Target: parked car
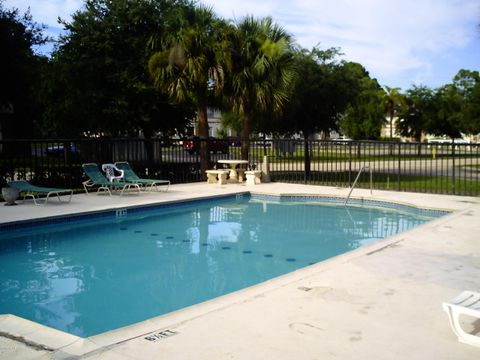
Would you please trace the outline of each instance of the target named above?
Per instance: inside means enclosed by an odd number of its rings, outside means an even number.
[[[60,157],[64,155],[64,146],[65,145],[61,144],[60,145],[56,145],[50,146],[46,148],[46,154],[47,156],[56,157]],[[70,143],[69,146],[68,150],[70,154],[75,156],[78,155],[78,151],[76,146],[74,143]]]
[[[229,142],[221,139],[217,139],[213,137],[209,137],[207,142],[208,146],[208,150],[215,153],[220,152],[223,154],[229,154]],[[198,154],[200,151],[200,139],[198,136],[194,136],[188,138],[183,141],[183,149],[191,154]]]
[[[452,144],[452,139],[450,138],[445,137],[443,138],[432,138],[427,140],[429,144],[445,144],[449,145]],[[465,138],[455,138],[454,141],[455,144],[469,144],[469,141],[464,139]]]
[[[352,139],[344,137],[340,137],[336,139],[331,139],[333,144],[338,145],[348,145],[352,143],[353,141]]]

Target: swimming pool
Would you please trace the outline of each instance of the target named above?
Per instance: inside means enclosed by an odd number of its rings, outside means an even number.
[[[166,313],[234,291],[298,269],[416,226],[442,214],[426,212],[405,207],[395,209],[361,206],[346,207],[312,198],[296,198],[285,201],[280,198],[264,196],[241,196],[156,207],[148,209],[132,209],[36,224],[2,229],[0,236],[0,313],[11,313],[80,336],[90,336]]]

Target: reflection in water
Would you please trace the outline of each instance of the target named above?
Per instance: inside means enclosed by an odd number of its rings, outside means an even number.
[[[430,219],[405,213],[364,207],[322,206],[312,203],[270,202],[245,199],[234,200],[226,199],[175,208],[145,211],[115,220],[101,219],[94,221],[43,226],[32,230],[4,232],[0,234],[0,313],[11,313],[81,336],[89,336],[191,305],[280,275],[353,249],[370,242],[409,229]]]

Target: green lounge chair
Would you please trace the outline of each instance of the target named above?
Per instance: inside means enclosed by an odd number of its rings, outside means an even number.
[[[123,175],[124,179],[128,182],[136,183],[145,186],[145,188],[150,190],[154,187],[158,191],[157,185],[166,185],[166,190],[167,192],[170,185],[170,180],[164,180],[150,179],[140,178],[133,170],[130,166],[128,162],[117,162],[113,165],[120,171],[123,171]]]
[[[119,181],[109,181],[103,174],[100,170],[97,164],[93,163],[87,163],[81,165],[86,175],[89,179],[82,183],[87,194],[89,194],[88,189],[94,187],[98,186],[97,193],[101,191],[106,191],[112,196],[111,189],[121,189],[120,197],[124,192],[124,191],[133,187],[136,187],[140,193],[140,188],[138,184],[134,183]]]
[[[24,201],[26,197],[31,197],[36,205],[45,205],[51,195],[57,195],[59,201],[62,202],[61,197],[60,199],[61,194],[71,194],[67,202],[70,202],[72,197],[73,191],[72,189],[67,189],[53,188],[41,187],[30,184],[28,181],[25,180],[9,181],[7,186],[18,189],[20,193],[24,193]],[[41,203],[37,203],[37,199],[38,199],[40,195],[46,195],[45,200]]]

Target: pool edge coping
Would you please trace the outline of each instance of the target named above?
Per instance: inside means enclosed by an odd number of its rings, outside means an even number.
[[[340,205],[345,196],[321,194],[261,192],[249,190],[244,190],[233,193],[225,194],[201,196],[185,199],[161,201],[153,202],[148,204],[128,205],[124,205],[113,207],[106,209],[88,210],[80,212],[48,216],[32,219],[26,219],[0,222],[0,231],[9,230],[14,227],[26,227],[33,224],[36,225],[49,222],[69,222],[61,220],[70,218],[74,221],[97,215],[112,215],[117,211],[133,209],[144,210],[166,207],[181,204],[195,203],[214,199],[218,199],[234,197],[240,195],[247,195],[266,196],[279,199],[288,197],[295,198],[309,198],[308,200],[334,199],[339,201],[326,201],[324,202]],[[421,206],[406,202],[381,199],[372,197],[368,198],[364,196],[356,196],[349,198],[352,200],[351,205],[365,205],[373,207],[381,207],[395,209],[395,205],[419,211],[444,213],[441,216],[448,214],[456,210],[444,208]],[[392,206],[382,206],[387,204]]]

